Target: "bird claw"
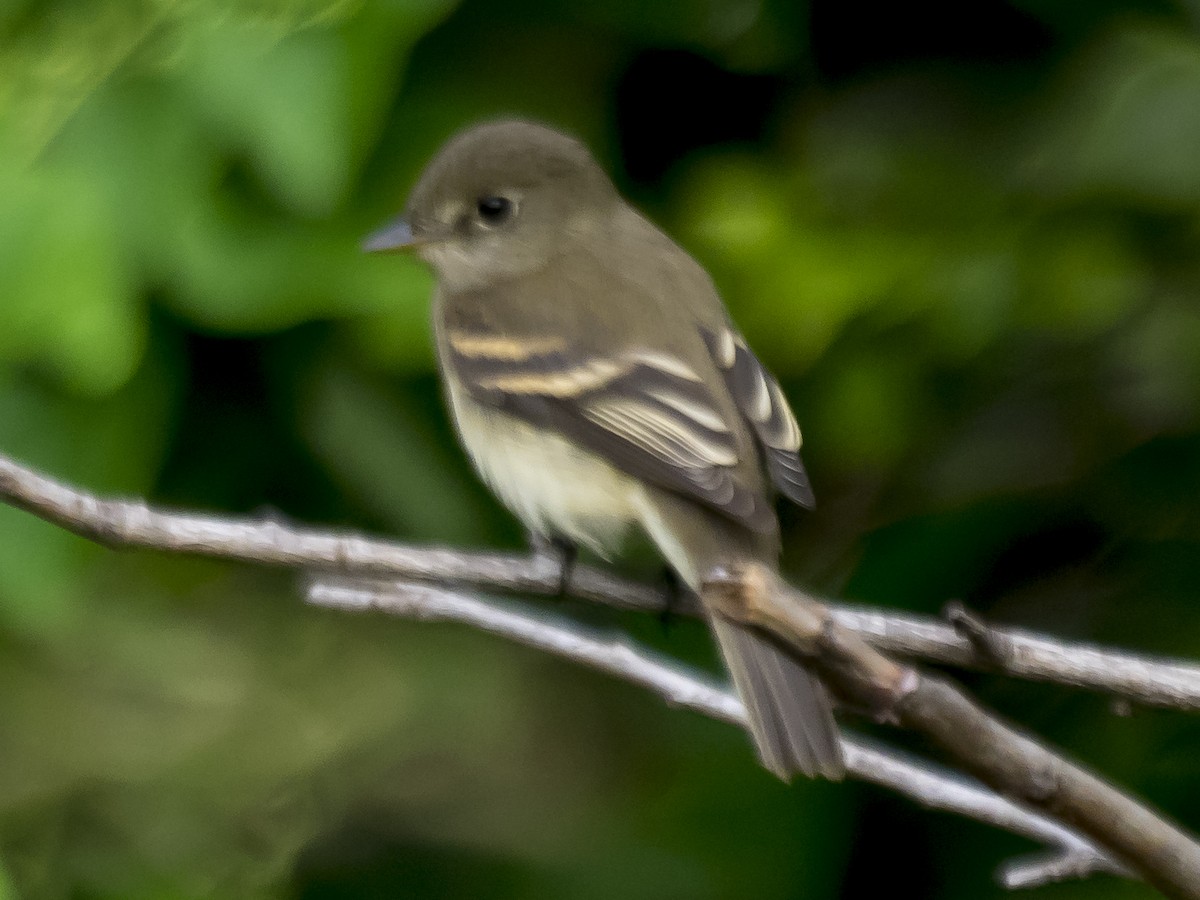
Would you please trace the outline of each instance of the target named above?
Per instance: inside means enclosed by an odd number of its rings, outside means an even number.
[[[557,536],[548,537],[539,533],[530,533],[530,543],[535,556],[552,561],[559,567],[559,577],[557,591],[558,600],[569,596],[571,580],[578,557],[578,546],[569,540]]]

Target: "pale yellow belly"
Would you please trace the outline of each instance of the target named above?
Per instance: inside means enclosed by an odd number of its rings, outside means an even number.
[[[449,399],[461,439],[479,474],[508,508],[531,530],[545,536],[562,536],[608,557],[619,549],[628,527],[640,519],[645,502],[644,489],[638,481],[553,432],[537,429],[508,414],[485,407],[451,387]]]

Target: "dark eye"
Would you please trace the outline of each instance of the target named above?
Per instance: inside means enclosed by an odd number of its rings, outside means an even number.
[[[512,217],[515,210],[515,206],[512,201],[507,198],[499,196],[488,196],[478,199],[477,204],[477,211],[480,218],[484,223],[491,225],[500,224]]]

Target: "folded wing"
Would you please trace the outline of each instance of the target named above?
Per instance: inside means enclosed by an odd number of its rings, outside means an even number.
[[[449,331],[446,342],[450,363],[470,393],[477,399],[534,424],[557,431],[637,478],[696,500],[757,532],[770,532],[774,527],[774,510],[758,488],[744,484],[738,477],[739,449],[732,425],[726,421],[699,373],[677,357],[647,350],[628,350],[609,356],[578,357],[557,339],[513,338]]]
[[[704,331],[704,337],[738,407],[756,435],[773,482],[779,491],[795,503],[810,509],[816,506],[810,483],[799,454],[802,438],[798,425],[777,381],[765,368],[741,337],[727,327],[716,331]]]

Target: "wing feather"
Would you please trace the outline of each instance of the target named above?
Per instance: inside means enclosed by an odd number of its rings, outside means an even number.
[[[714,359],[725,375],[727,383],[738,407],[755,432],[773,482],[779,491],[795,503],[810,509],[816,506],[810,483],[799,454],[802,442],[800,429],[777,381],[765,368],[741,337],[725,326],[717,332],[705,331],[704,336]]]
[[[455,371],[473,397],[532,423],[558,431],[632,475],[663,488],[689,496],[756,531],[769,532],[775,527],[773,509],[757,488],[745,485],[738,477],[739,449],[736,437],[700,375],[682,359],[662,352],[641,350],[604,357],[580,358],[544,340],[492,339],[476,334],[450,331],[445,344]]]

